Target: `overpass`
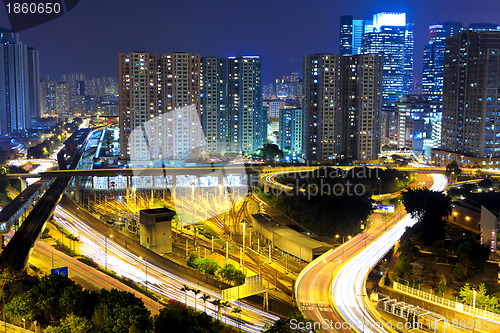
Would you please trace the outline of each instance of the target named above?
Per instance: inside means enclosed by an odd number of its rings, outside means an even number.
[[[0,255],[0,266],[4,268],[9,268],[18,271],[23,270],[26,266],[29,256],[41,234],[44,228],[45,224],[50,218],[55,208],[61,199],[66,189],[72,178],[71,174],[70,175],[60,176],[45,182],[51,183],[43,196],[31,211],[11,240]],[[85,148],[91,130],[87,129],[83,129],[75,132],[65,143],[66,147],[71,146],[73,150],[69,155],[70,169],[75,169]],[[69,149],[63,149],[58,155],[58,160],[60,169],[67,169],[67,163],[65,156]],[[31,198],[40,191],[43,185],[38,188],[27,189],[20,194],[21,200],[16,206],[23,204],[22,194],[29,190],[32,195]],[[14,207],[9,211],[11,212],[17,207]],[[11,215],[15,216],[16,212]]]

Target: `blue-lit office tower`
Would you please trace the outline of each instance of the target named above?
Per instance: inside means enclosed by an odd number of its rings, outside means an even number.
[[[286,160],[295,160],[302,157],[302,136],[303,130],[302,113],[302,109],[291,108],[293,109],[279,109],[279,137],[278,144],[280,148],[284,153]]]
[[[431,99],[438,102],[442,102],[443,86],[444,57],[446,38],[457,34],[464,30],[470,30],[478,32],[483,31],[494,31],[500,28],[496,24],[478,23],[472,23],[468,28],[463,26],[461,22],[446,22],[434,24],[429,27],[429,40],[428,44],[424,46],[423,63],[422,88],[422,93],[430,96]]]
[[[364,33],[373,31],[372,23],[374,22],[371,20],[355,20],[352,15],[346,15],[340,17],[340,54],[344,56],[349,55],[354,55],[362,53],[362,37]]]
[[[16,131],[28,129],[29,123],[29,118],[40,117],[39,88],[39,64],[38,51],[31,48],[19,41],[18,34],[4,29],[0,29],[0,134],[4,135]]]
[[[264,113],[262,95],[262,70],[261,59],[257,56],[239,56],[228,58],[228,134],[229,150],[235,152],[242,152],[247,153],[256,152],[264,144],[267,130],[266,125],[267,115]]]
[[[201,60],[201,123],[205,137],[206,145],[203,149],[207,152],[223,152],[227,150],[227,59],[214,57],[203,57]]]
[[[462,30],[462,24],[458,22],[446,22],[441,24],[436,24],[429,26],[429,43],[424,46],[423,63],[422,88],[422,93],[425,95],[429,95],[431,99],[437,102],[441,102],[442,100],[443,79],[444,61],[445,39],[458,33]]]
[[[365,54],[382,56],[384,60],[383,73],[383,107],[387,109],[393,106],[399,97],[407,94],[411,94],[412,89],[413,69],[413,51],[414,47],[413,32],[413,24],[406,22],[406,13],[379,13],[374,15],[373,24],[373,31],[364,33],[362,39],[362,53]]]

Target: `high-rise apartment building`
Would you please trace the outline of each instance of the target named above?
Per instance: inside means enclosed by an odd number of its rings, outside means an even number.
[[[370,55],[355,55],[343,57],[343,77],[344,85],[343,89],[344,131],[344,155],[356,159],[377,159],[380,152],[381,142],[380,126],[381,122],[382,98],[382,79],[383,61],[381,57]]]
[[[29,118],[40,117],[39,86],[39,58],[38,51],[20,42],[18,34],[4,29],[0,29],[0,134],[8,134],[15,131],[26,130],[29,126]]]
[[[317,160],[334,159],[343,153],[342,130],[343,130],[342,93],[343,82],[342,79],[342,57],[337,55],[328,54],[305,55],[303,65],[304,93],[303,111],[304,139],[303,149],[307,160]]]
[[[228,136],[229,150],[235,152],[255,152],[260,149],[265,141],[266,131],[266,120],[267,116],[264,112],[262,96],[262,70],[261,59],[257,56],[240,56],[228,58]]]
[[[442,127],[442,142],[441,149],[451,152],[455,152],[474,157],[491,157],[500,156],[500,114],[498,110],[498,102],[500,98],[500,31],[489,31],[483,32],[464,31],[447,39],[444,57],[443,106]]]
[[[201,61],[201,120],[206,143],[205,151],[209,152],[222,152],[227,150],[227,59],[214,57],[203,57]]]
[[[68,82],[64,81],[59,81],[54,84],[55,88],[55,107],[56,115],[64,117],[70,116],[72,115],[71,110],[71,91]]]
[[[318,54],[304,57],[304,81],[303,124],[304,128],[303,133],[304,138],[303,149],[307,160],[322,160],[349,157],[357,159],[367,159],[376,158],[380,150],[380,116],[382,104],[382,58],[378,56],[366,55],[342,56],[327,54]]]
[[[303,131],[303,118],[301,109],[293,108],[284,109],[284,108],[279,111],[279,132],[278,146],[284,153],[284,158],[287,160],[296,160],[302,157],[302,144],[303,139],[302,135]]]
[[[120,159],[127,159],[129,158],[134,160],[145,159],[150,151],[148,146],[147,141],[141,139],[140,134],[133,138],[129,145],[129,138],[133,130],[141,128],[152,118],[158,115],[163,111],[159,104],[159,83],[158,54],[134,52],[132,53],[119,53],[119,95],[120,117]],[[150,157],[154,159],[158,159],[160,154]]]
[[[125,159],[129,158],[135,164],[153,165],[158,164],[164,165],[171,160],[183,160],[197,157],[201,152],[203,141],[200,119],[200,56],[196,54],[181,53],[163,54],[159,55],[150,53],[133,52],[119,54],[120,100],[120,158]]]

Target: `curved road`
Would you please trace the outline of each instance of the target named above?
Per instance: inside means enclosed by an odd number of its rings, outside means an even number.
[[[386,224],[382,221],[374,221],[369,229],[343,245],[326,253],[314,261],[302,271],[297,280],[296,287],[296,293],[299,306],[305,317],[318,323],[320,327],[319,332],[385,332],[392,331],[383,325],[382,318],[373,311],[369,310],[365,286],[366,277],[371,269],[394,245],[400,238],[408,226],[412,226],[416,221],[401,211],[394,219]],[[446,177],[441,174],[432,174],[434,183],[431,189],[438,191],[443,190],[447,183]]]

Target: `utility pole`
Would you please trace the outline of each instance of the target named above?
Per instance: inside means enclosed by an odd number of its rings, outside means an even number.
[[[269,245],[269,259],[268,260],[270,265],[271,263],[271,245]]]

